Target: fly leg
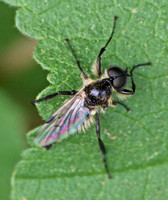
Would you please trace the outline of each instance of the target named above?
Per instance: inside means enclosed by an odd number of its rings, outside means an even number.
[[[78,92],[74,90],[71,91],[59,91],[55,93],[51,94],[48,95],[40,99],[35,100],[31,103],[34,105],[36,105],[34,104],[42,101],[46,101],[58,95],[74,95]]]
[[[106,151],[105,146],[100,137],[100,127],[99,116],[97,112],[96,113],[96,130],[99,146],[103,156],[104,165],[107,173],[108,174],[108,178],[110,179],[113,177],[111,177],[107,163],[106,156]]]
[[[45,149],[48,150],[52,147],[53,144],[48,145],[44,146]]]
[[[133,73],[134,69],[135,69],[141,66],[151,65],[151,62],[146,63],[140,64],[133,66],[133,67],[130,72],[131,73],[126,75],[131,78],[132,88],[132,90],[125,89],[121,90],[119,90],[116,92],[126,95],[133,95],[135,93],[136,87],[135,82],[134,84]]]
[[[86,74],[84,72],[80,64],[79,60],[78,60],[76,55],[75,55],[74,51],[71,46],[68,39],[65,39],[65,40],[67,43],[75,59],[80,70],[82,74],[84,79],[87,79],[88,78]]]
[[[101,77],[102,73],[101,64],[101,57],[104,52],[105,52],[106,48],[112,39],[115,29],[116,25],[117,16],[115,16],[114,19],[114,23],[111,34],[107,42],[104,47],[102,47],[98,55],[96,62],[96,67],[95,65],[96,69],[96,72],[99,77]]]
[[[131,110],[127,105],[122,102],[114,100],[112,103],[112,105],[116,106],[118,104],[122,106],[126,109],[127,112],[130,112]]]

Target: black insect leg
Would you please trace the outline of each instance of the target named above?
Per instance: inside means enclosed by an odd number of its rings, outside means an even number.
[[[106,158],[106,150],[104,145],[100,137],[100,127],[99,116],[97,112],[96,113],[96,131],[99,144],[99,146],[103,156],[104,165],[107,173],[108,174],[108,178],[111,179],[112,178],[109,171]]]
[[[65,39],[65,40],[67,43],[74,57],[81,72],[85,80],[86,79],[88,78],[86,74],[84,72],[81,66],[79,61],[76,56],[70,44],[68,39]]]
[[[52,144],[48,145],[43,147],[46,148],[44,149],[49,150],[52,146]]]
[[[119,101],[116,101],[116,100],[112,102],[114,106],[115,105],[116,106],[118,104],[122,106],[129,112],[132,110],[128,107],[128,106],[123,103]]]
[[[133,95],[135,92],[136,86],[133,79],[133,73],[134,69],[135,69],[141,66],[151,65],[151,62],[149,62],[147,63],[140,64],[133,66],[133,67],[130,72],[131,73],[126,75],[129,77],[131,77],[132,89],[132,90],[125,89],[117,91],[119,93],[127,95]]]
[[[60,91],[46,96],[40,99],[35,100],[32,102],[33,106],[34,104],[42,101],[46,101],[58,95],[75,95],[77,92],[74,90],[70,91]]]
[[[114,23],[112,31],[110,36],[107,42],[104,47],[102,47],[97,58],[96,65],[97,70],[96,68],[96,70],[98,74],[98,75],[100,78],[102,74],[101,63],[101,57],[104,52],[106,49],[106,48],[112,39],[115,29],[116,25],[117,16],[115,16],[114,19]]]

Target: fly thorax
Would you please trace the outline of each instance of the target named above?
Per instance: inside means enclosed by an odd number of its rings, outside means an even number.
[[[99,81],[98,81],[92,84],[88,85],[85,89],[87,97],[86,100],[88,105],[94,106],[107,104],[107,103],[112,91],[112,88],[110,84],[105,80],[101,80]]]

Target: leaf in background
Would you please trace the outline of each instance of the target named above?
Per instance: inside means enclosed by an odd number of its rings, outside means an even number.
[[[126,113],[124,109],[119,106],[115,109],[109,108],[105,115],[101,115],[101,126],[102,138],[107,148],[107,157],[110,170],[113,176],[113,180],[108,180],[104,167],[101,154],[98,146],[94,125],[85,133],[79,133],[57,144],[49,151],[34,146],[32,141],[38,129],[34,129],[29,135],[28,139],[32,147],[23,153],[23,158],[16,167],[13,179],[13,188],[12,195],[13,199],[47,199],[52,200],[59,199],[113,199],[117,200],[134,199],[139,200],[143,199],[162,200],[168,199],[168,153],[167,149],[168,145],[167,122],[168,113],[167,100],[167,90],[168,74],[167,70],[168,56],[168,43],[167,14],[168,4],[166,0],[160,1],[114,1],[109,0],[105,1],[57,1],[52,0],[44,1],[22,0],[5,0],[10,3],[21,7],[17,12],[16,23],[19,30],[29,37],[40,40],[34,54],[35,59],[41,64],[43,68],[49,70],[48,80],[52,85],[42,91],[39,97],[60,90],[78,89],[81,85],[80,73],[73,57],[64,39],[69,38],[72,46],[76,53],[85,71],[90,74],[92,64],[96,58],[100,49],[108,39],[113,23],[113,16],[118,15],[117,27],[114,38],[102,58],[104,69],[114,64],[121,65],[124,69],[127,65],[132,66],[136,64],[151,61],[154,65],[137,69],[135,76],[137,91],[135,95],[125,102],[132,108],[132,113]],[[38,104],[39,113],[45,120],[62,104],[65,98],[59,97],[52,100]],[[113,137],[108,137],[107,132]]]
[[[0,199],[4,200],[9,199],[10,195],[10,178],[14,167],[20,156],[20,153],[23,149],[25,145],[24,144],[23,138],[21,138],[22,133],[25,131],[25,127],[24,120],[23,120],[25,116],[24,112],[16,102],[12,101],[10,96],[3,90],[1,88],[0,95],[0,120],[1,124],[0,137],[0,186]]]

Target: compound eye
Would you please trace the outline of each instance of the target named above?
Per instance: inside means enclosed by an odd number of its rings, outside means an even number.
[[[127,78],[126,73],[124,70],[117,66],[115,66],[110,68],[109,68],[107,72],[110,78],[114,78],[114,80],[112,82],[113,87],[116,88],[121,88],[125,86]]]

